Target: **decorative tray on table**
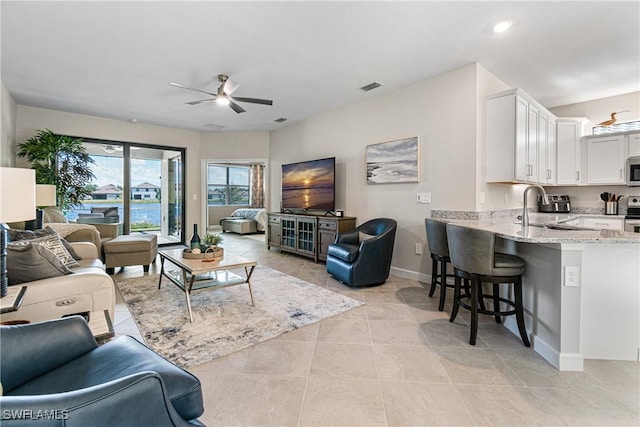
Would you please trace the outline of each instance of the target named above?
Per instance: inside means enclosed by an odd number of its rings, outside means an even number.
[[[200,259],[204,261],[212,261],[223,258],[224,254],[224,249],[220,247],[209,247],[205,252],[192,253],[190,249],[184,249],[181,256],[185,259]]]

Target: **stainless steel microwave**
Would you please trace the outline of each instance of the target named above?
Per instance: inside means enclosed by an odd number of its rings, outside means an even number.
[[[626,170],[626,176],[627,186],[640,186],[640,157],[630,157],[627,159]]]

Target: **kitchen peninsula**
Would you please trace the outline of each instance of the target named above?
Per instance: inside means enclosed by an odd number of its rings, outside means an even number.
[[[525,229],[511,216],[482,219],[462,219],[452,211],[432,211],[432,217],[490,231],[496,234],[504,252],[516,254],[526,260],[527,264],[523,278],[523,288],[526,326],[531,336],[534,350],[561,371],[583,371],[583,359],[639,360],[640,348],[640,234],[613,230],[582,229],[578,227],[563,229],[548,228],[544,225],[561,228],[564,221],[573,219],[575,215],[530,214],[531,225]],[[516,321],[509,316],[504,325],[518,336]]]

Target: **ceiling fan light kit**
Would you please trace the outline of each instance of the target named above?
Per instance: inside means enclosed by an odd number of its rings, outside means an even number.
[[[231,94],[238,88],[239,84],[230,80],[226,74],[219,74],[217,77],[219,84],[217,89],[217,93],[208,92],[203,90],[194,88],[177,83],[171,82],[170,85],[175,87],[204,93],[211,96],[211,98],[187,102],[188,105],[196,105],[207,102],[216,101],[217,104],[223,105],[227,105],[238,114],[246,112],[247,111],[235,102],[242,102],[273,106],[273,101],[271,100],[257,98],[239,97],[232,97]]]

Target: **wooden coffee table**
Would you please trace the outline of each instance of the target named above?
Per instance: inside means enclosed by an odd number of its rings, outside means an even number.
[[[190,294],[197,291],[226,287],[247,283],[252,305],[255,305],[250,279],[257,263],[239,256],[225,254],[223,258],[210,262],[205,262],[201,259],[186,259],[182,257],[182,249],[159,250],[161,269],[158,286],[159,290],[164,276],[185,293],[190,321],[193,322]],[[171,269],[164,265],[167,260],[179,269]],[[234,273],[230,270],[244,270],[244,277]]]

